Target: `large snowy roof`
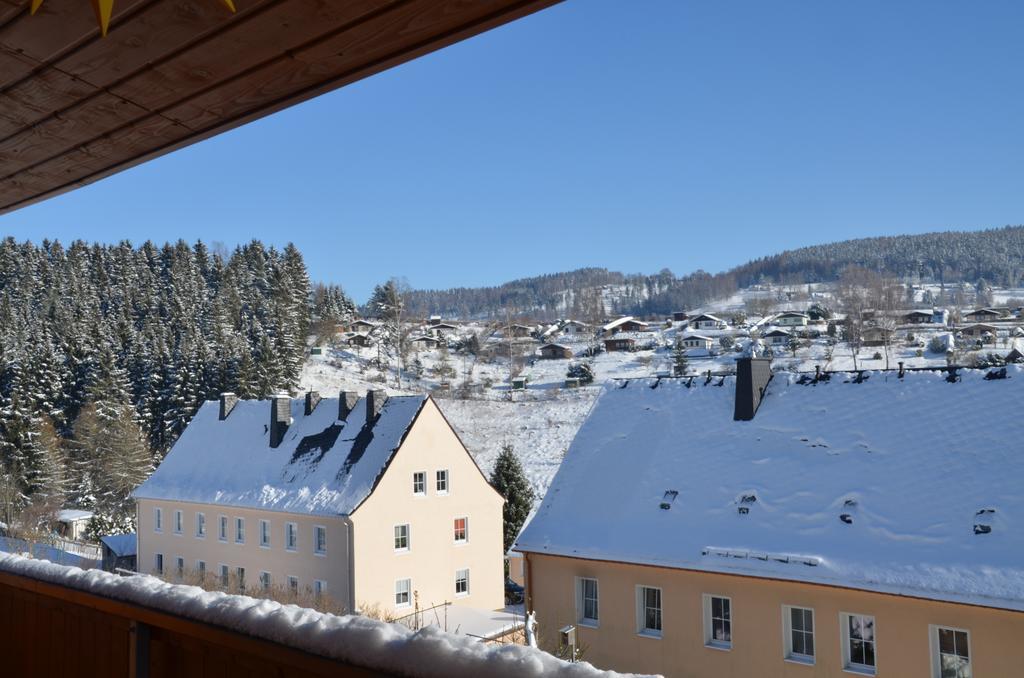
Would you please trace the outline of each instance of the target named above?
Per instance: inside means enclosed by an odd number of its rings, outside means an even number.
[[[819,383],[785,374],[775,374],[752,422],[733,422],[735,379],[652,379],[609,383],[573,442],[538,511],[517,542],[517,549],[533,552],[806,581],[1024,611],[1024,539],[1019,521],[1024,514],[1024,416],[1024,367],[1007,366],[1007,378],[988,380],[983,370],[961,370],[961,381],[949,383],[944,372],[868,373],[860,383],[845,373]],[[965,425],[970,420],[988,422],[981,426]]]
[[[338,398],[323,398],[309,416],[304,416],[304,403],[302,399],[291,400],[292,422],[277,449],[269,446],[270,401],[239,401],[224,421],[219,420],[219,403],[211,401],[203,405],[154,474],[135,491],[136,498],[174,500],[265,509],[297,513],[348,515],[368,496],[425,401],[425,396],[390,396],[372,427],[366,425],[366,399],[362,397],[347,418],[347,423],[339,420]]]
[[[648,326],[648,323],[638,320],[632,316],[625,316],[612,321],[606,324],[601,329],[606,332],[626,323],[635,323],[641,326]]]

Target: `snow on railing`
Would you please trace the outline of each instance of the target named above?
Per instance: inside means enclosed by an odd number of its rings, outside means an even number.
[[[801,564],[814,567],[820,565],[822,561],[819,557],[779,553],[771,553],[760,551],[750,551],[739,549],[725,549],[713,547],[707,547],[702,550],[702,556],[716,556],[724,558],[728,558],[758,560],[764,562],[774,562],[786,564]]]
[[[371,669],[407,676],[466,678],[526,678],[548,676],[563,678],[611,677],[626,675],[598,670],[586,662],[569,663],[534,648],[515,645],[489,645],[470,638],[446,633],[432,625],[414,632],[398,624],[390,624],[360,616],[337,616],[291,605],[220,592],[209,592],[193,586],[171,584],[147,575],[123,577],[99,570],[85,570],[0,552],[0,571],[143,606],[181,617],[222,627],[323,657]]]

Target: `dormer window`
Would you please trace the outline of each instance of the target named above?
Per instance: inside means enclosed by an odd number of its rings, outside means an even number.
[[[426,492],[426,472],[413,472],[413,494],[419,496],[425,496]]]

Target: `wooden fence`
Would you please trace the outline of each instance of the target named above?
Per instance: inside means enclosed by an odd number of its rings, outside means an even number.
[[[384,674],[316,656],[296,649],[164,612],[0,571],[0,676],[72,676],[76,678],[177,678],[263,678],[331,676],[336,677],[360,677]]]

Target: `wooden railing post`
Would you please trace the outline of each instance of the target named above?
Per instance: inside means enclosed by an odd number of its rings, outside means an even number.
[[[130,626],[129,678],[150,678],[150,627],[146,624],[133,619]]]

